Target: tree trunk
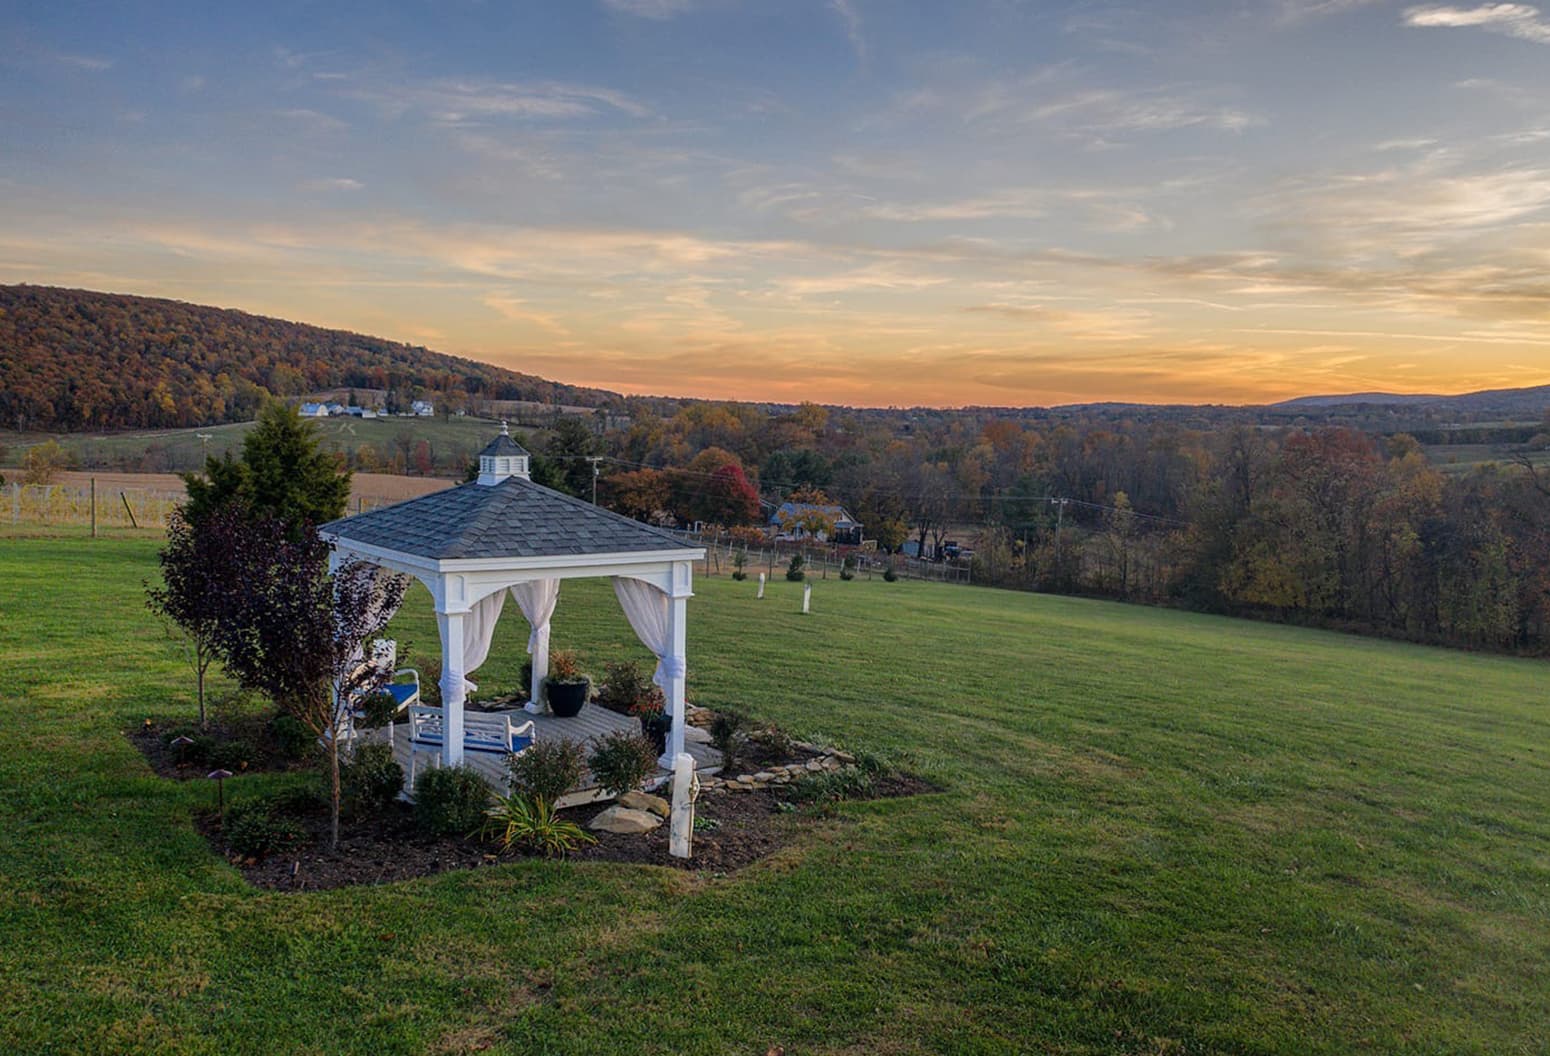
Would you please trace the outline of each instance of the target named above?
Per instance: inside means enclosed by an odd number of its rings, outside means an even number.
[[[339,757],[339,730],[336,722],[329,738],[330,775],[331,791],[330,816],[330,850],[338,850],[341,787]]]
[[[205,678],[209,660],[202,645],[196,645],[196,675],[199,716],[199,723],[201,730],[208,730],[208,725],[205,702]]]

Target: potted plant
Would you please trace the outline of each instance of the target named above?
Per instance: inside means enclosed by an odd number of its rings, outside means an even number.
[[[545,691],[549,706],[555,717],[575,717],[587,701],[591,686],[589,678],[581,671],[579,661],[575,653],[570,650],[553,650],[550,655],[548,673],[544,681]]]
[[[630,707],[630,713],[638,718],[643,736],[652,742],[659,756],[666,752],[668,735],[671,728],[671,717],[666,714],[666,699],[660,687],[652,685],[635,700]]]

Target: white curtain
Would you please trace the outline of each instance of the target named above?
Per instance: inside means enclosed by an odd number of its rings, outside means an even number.
[[[478,686],[467,677],[487,659],[495,628],[504,605],[505,591],[496,591],[475,603],[464,618],[463,674],[466,693],[476,691]]]
[[[669,679],[684,675],[682,659],[672,655],[670,620],[670,600],[667,594],[651,584],[631,577],[612,577],[615,593],[630,624],[640,640],[659,659],[653,680],[667,695],[670,710],[672,706]]]
[[[511,587],[510,592],[531,627],[527,648],[529,654],[547,657],[550,621],[556,607],[560,580],[556,578],[525,581]]]

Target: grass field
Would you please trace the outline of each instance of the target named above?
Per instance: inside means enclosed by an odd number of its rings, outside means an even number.
[[[227,452],[240,456],[242,440],[256,423],[246,422],[197,428],[94,434],[0,433],[0,447],[6,448],[8,465],[19,466],[28,447],[49,439],[58,440],[78,466],[139,468],[157,472],[183,472],[201,467],[205,453],[219,457]],[[360,445],[369,443],[380,460],[390,458],[400,437],[412,442],[428,440],[439,463],[459,452],[471,459],[498,431],[498,422],[477,418],[420,418],[394,417],[369,420],[337,417],[314,420],[325,449],[353,454]],[[544,435],[542,431],[530,431],[524,434],[535,440]]]
[[[0,1052],[21,1053],[512,1053],[853,1053],[1544,1053],[1550,1015],[1550,670],[1541,664],[1091,601],[915,583],[819,583],[811,617],[799,616],[796,586],[777,581],[761,603],[749,584],[703,580],[690,611],[690,694],[708,705],[735,704],[793,731],[890,753],[945,789],[935,795],[846,806],[780,855],[733,875],[694,877],[648,867],[532,861],[388,886],[289,896],[255,892],[205,846],[189,823],[211,788],[156,779],[120,732],[146,715],[193,708],[181,656],[144,611],[141,582],[154,574],[154,539],[0,538],[0,644],[8,703],[0,769]],[[565,584],[556,620],[556,644],[577,644],[593,663],[638,649],[605,583]],[[491,689],[514,684],[526,632],[513,614],[479,680]],[[437,650],[424,591],[400,615],[398,634],[425,661]],[[231,784],[235,797],[285,777],[241,777]]]

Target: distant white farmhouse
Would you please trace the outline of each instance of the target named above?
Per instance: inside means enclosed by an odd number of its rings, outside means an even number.
[[[324,418],[329,416],[329,410],[327,405],[322,403],[302,403],[299,412],[300,416],[304,418]]]
[[[411,412],[414,416],[423,417],[430,417],[434,415],[434,406],[432,402],[423,400],[417,400],[412,402],[411,407]]]

